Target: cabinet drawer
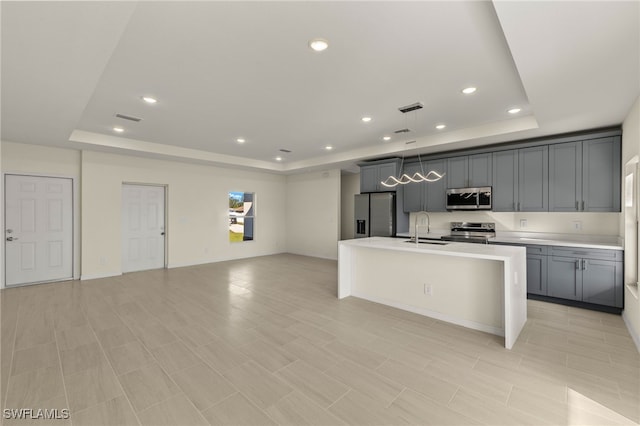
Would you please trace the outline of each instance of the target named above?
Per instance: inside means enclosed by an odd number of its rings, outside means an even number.
[[[549,254],[553,256],[560,256],[581,258],[588,259],[594,259],[618,261],[623,261],[623,252],[619,250],[593,249],[586,248],[568,247],[551,246]]]
[[[527,253],[527,255],[547,255],[548,253],[548,246],[538,245],[526,245]]]

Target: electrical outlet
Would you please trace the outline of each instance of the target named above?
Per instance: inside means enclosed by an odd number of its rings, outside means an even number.
[[[527,219],[520,219],[520,228],[526,228],[527,226]]]
[[[574,231],[578,231],[582,230],[582,222],[580,221],[573,221],[572,224],[573,225],[572,227]]]
[[[424,294],[428,296],[431,296],[432,294],[432,288],[431,284],[426,284],[425,282],[424,287]]]

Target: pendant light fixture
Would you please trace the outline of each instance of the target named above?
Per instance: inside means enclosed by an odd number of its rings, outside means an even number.
[[[401,185],[412,183],[428,182],[429,183],[438,181],[444,177],[445,173],[440,173],[433,170],[429,171],[425,174],[423,164],[420,156],[418,153],[418,158],[420,165],[420,172],[416,172],[411,176],[405,173],[398,177],[391,175],[379,183],[385,187],[392,188]],[[417,111],[423,108],[423,104],[417,101],[416,103],[398,108],[404,114],[413,111],[414,113],[414,124],[417,124]],[[404,153],[402,159],[400,166],[400,171],[403,171],[404,157]]]

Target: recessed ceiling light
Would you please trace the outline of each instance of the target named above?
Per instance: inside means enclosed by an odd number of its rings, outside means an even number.
[[[313,50],[317,52],[319,52],[323,51],[328,48],[328,41],[324,39],[320,38],[316,38],[309,41],[309,47]]]
[[[388,141],[391,140],[391,136],[384,136],[383,139],[384,141]]]
[[[236,142],[242,144],[246,142],[247,141],[243,138],[238,138],[237,137]]]
[[[333,147],[334,146],[329,145],[325,146],[325,150],[328,150],[329,151],[333,149]]]
[[[146,102],[146,103],[153,104],[157,103],[157,99],[148,96],[144,96],[143,95],[142,100]]]
[[[113,131],[119,133],[120,133],[124,132],[124,128],[120,127],[113,127]]]
[[[464,88],[462,91],[463,94],[470,94],[474,93],[477,89],[478,88],[472,87],[466,87],[468,88]]]
[[[508,110],[508,113],[512,114],[516,114],[520,112],[521,110],[521,108],[513,108]]]
[[[364,122],[368,122],[372,121],[372,118],[367,116],[364,117],[363,116],[361,120]]]
[[[274,158],[276,159],[274,160],[278,161],[282,161],[283,159],[282,157],[278,156]]]
[[[436,129],[441,130],[447,127],[446,126],[445,124],[438,124],[437,126],[436,124]]]

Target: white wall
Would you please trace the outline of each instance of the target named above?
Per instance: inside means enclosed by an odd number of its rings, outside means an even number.
[[[337,259],[337,242],[339,238],[340,226],[340,169],[292,175],[286,176],[286,251],[291,253],[331,259]]]
[[[350,173],[345,173],[341,175],[341,228],[340,239],[342,240],[353,239],[355,235],[354,218],[355,211],[354,208],[354,195],[360,193],[360,177],[359,173],[354,174]]]
[[[565,213],[531,212],[483,212],[479,211],[469,212],[461,211],[455,212],[429,213],[431,229],[449,230],[451,221],[495,222],[497,231],[541,232],[546,233],[570,233],[588,235],[606,235],[615,236],[619,235],[619,224],[621,213]],[[580,221],[582,225],[582,231],[574,231],[573,226],[573,221]],[[527,219],[527,228],[520,228],[520,219]],[[410,218],[410,229],[413,233],[413,219]]]
[[[139,183],[167,185],[167,229],[168,267],[174,267],[285,252],[285,177],[273,174],[253,172],[168,161],[147,159],[87,151],[82,152],[82,276],[86,278],[114,275],[121,273],[121,188],[123,183]],[[255,240],[250,242],[230,243],[228,235],[228,191],[256,192],[256,213]]]
[[[2,159],[0,165],[3,174],[25,174],[72,178],[74,183],[74,277],[79,278],[81,269],[80,264],[81,253],[80,240],[81,231],[80,226],[80,151],[72,149],[66,149],[8,142],[1,142],[2,150]],[[2,211],[4,215],[4,195],[2,195]],[[2,278],[2,285],[4,285],[4,274],[0,274]],[[2,228],[4,228],[4,221],[2,221]],[[0,256],[4,256],[1,251]]]
[[[635,156],[640,155],[640,96],[636,101],[623,123],[622,150],[622,166]],[[637,287],[635,292],[630,288],[625,285],[625,308],[623,313],[623,317],[628,328],[634,339],[639,351],[640,351],[640,299],[638,296]],[[637,256],[638,251],[636,247],[636,256],[625,256],[625,269],[627,277],[630,275],[629,271],[634,270],[637,264],[640,260]],[[624,221],[624,216],[620,222],[620,229],[625,230]],[[625,239],[631,240],[635,240],[632,235],[625,235]],[[636,189],[636,195],[638,195],[638,189]]]

